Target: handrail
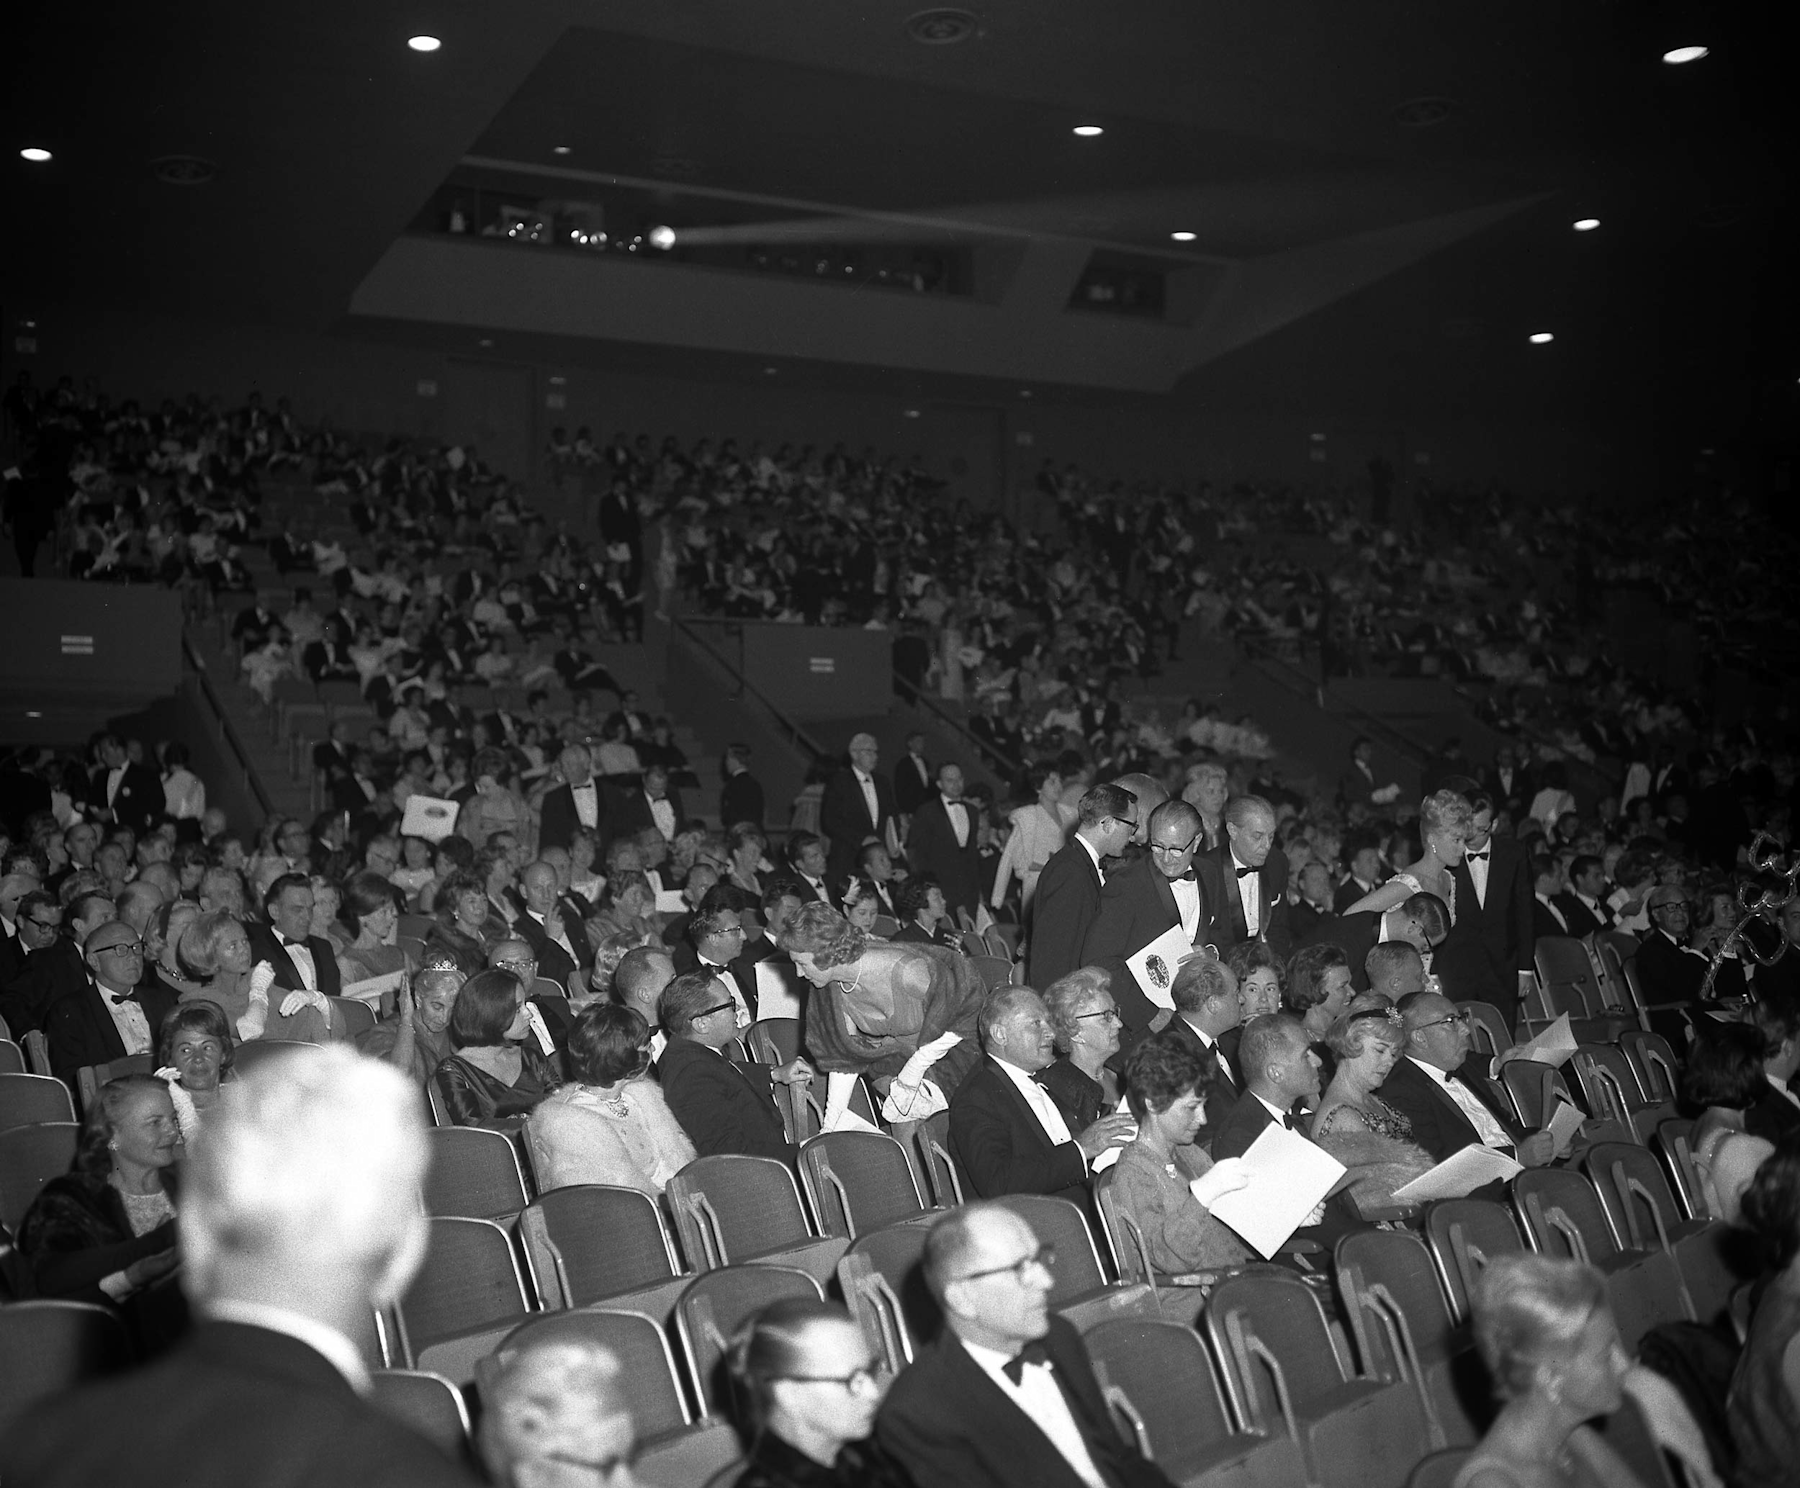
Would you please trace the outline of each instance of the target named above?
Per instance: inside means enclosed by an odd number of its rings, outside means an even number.
[[[934,715],[940,723],[968,744],[976,753],[986,756],[990,764],[1009,783],[1021,779],[1026,771],[1026,764],[976,735],[963,723],[950,714],[938,700],[922,689],[905,682],[904,691],[896,685],[896,695],[904,696],[910,692],[915,703]],[[894,675],[897,684],[905,681],[897,671]]]
[[[826,750],[749,680],[742,670],[727,658],[685,618],[677,616],[672,619],[673,626],[734,678],[741,692],[749,694],[760,704],[790,741],[809,753],[815,759],[826,758],[830,752]]]
[[[182,645],[185,657],[197,676],[202,694],[213,712],[221,737],[230,747],[244,776],[245,784],[257,801],[265,817],[275,815],[275,807],[253,764],[249,753],[238,734],[212,684],[207,667],[183,628]]]
[[[1298,696],[1307,697],[1322,708],[1325,686],[1262,643],[1261,638],[1238,636],[1234,640],[1250,659],[1262,665],[1266,674]],[[1422,766],[1430,760],[1429,751],[1389,722],[1351,702],[1345,701],[1333,712],[1354,720],[1363,732],[1382,738],[1383,742],[1414,764]]]

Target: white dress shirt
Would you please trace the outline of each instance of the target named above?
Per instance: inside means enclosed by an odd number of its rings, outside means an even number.
[[[1412,1058],[1414,1065],[1441,1086],[1467,1117],[1485,1146],[1512,1153],[1514,1145],[1511,1137],[1488,1108],[1466,1084],[1436,1066]]]
[[[1565,916],[1558,906],[1550,899],[1541,893],[1536,893],[1534,897],[1549,913],[1566,934],[1569,928]]]
[[[597,783],[591,780],[587,784],[570,787],[573,802],[578,820],[582,826],[590,830],[596,829],[598,822],[598,796]]]
[[[966,847],[969,841],[970,831],[970,822],[969,809],[965,802],[944,797],[943,803],[946,814],[959,847]]]
[[[277,941],[285,950],[303,984],[303,988],[290,990],[319,991],[318,975],[312,952],[303,942],[290,939],[280,932],[276,932]]]
[[[1030,1074],[997,1057],[993,1061],[1009,1078],[1032,1109],[1045,1133],[1055,1145],[1073,1141],[1065,1120],[1049,1093],[1032,1079]]]
[[[1197,879],[1170,879],[1170,888],[1177,907],[1183,934],[1191,941],[1198,932],[1200,924],[1201,905],[1200,890]]]
[[[106,791],[106,798],[108,806],[112,806],[127,766],[122,765],[109,770],[107,778]]]
[[[550,937],[573,961],[580,962],[564,930],[560,930],[555,936]],[[547,929],[546,917],[534,911],[527,909],[527,916],[538,925]]]
[[[1259,870],[1253,870],[1239,875],[1237,870],[1249,867],[1236,856],[1235,849],[1231,855],[1236,890],[1241,902],[1247,934],[1254,939],[1260,932],[1261,887]]]
[[[672,840],[676,832],[676,819],[673,804],[665,797],[649,800],[649,807],[656,827],[665,840]]]
[[[1216,1041],[1184,1014],[1178,1013],[1194,1035],[1215,1061],[1218,1069],[1228,1088],[1235,1092],[1238,1088],[1236,1077],[1232,1071],[1229,1062]]]
[[[1489,873],[1491,865],[1492,840],[1487,848],[1482,850],[1478,854],[1471,852],[1465,854],[1465,862],[1475,891],[1475,895],[1479,906],[1485,908]]]
[[[115,990],[102,983],[96,983],[111,1019],[129,1056],[154,1052],[153,1040],[147,1016],[140,1004],[130,998],[131,989]]]
[[[1089,1488],[1108,1488],[1105,1480],[1087,1447],[1086,1442],[1049,1364],[1032,1362],[1024,1365],[1019,1383],[1015,1385],[1003,1369],[1012,1356],[962,1339],[957,1340],[973,1360],[1045,1436]]]
[[[1795,1106],[1800,1107],[1800,1096],[1790,1089],[1785,1079],[1765,1071],[1764,1077],[1767,1083],[1782,1096]]]
[[[741,1030],[749,1026],[753,1019],[743,992],[732,970],[726,965],[712,961],[704,956],[697,956],[699,965],[709,970],[724,987],[734,1003],[736,1027]]]
[[[1105,880],[1105,871],[1102,865],[1100,853],[1096,847],[1077,831],[1074,839],[1080,843],[1093,863],[1097,876],[1103,884]]]
[[[871,824],[871,831],[880,819],[880,811],[877,791],[872,777],[859,769],[852,769],[859,784]]]

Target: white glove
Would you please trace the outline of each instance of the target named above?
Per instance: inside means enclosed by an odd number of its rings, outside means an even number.
[[[315,1007],[322,1016],[329,1018],[329,1005],[326,995],[322,992],[303,989],[289,992],[278,1008],[279,1015],[284,1018],[292,1017],[306,1007]]]
[[[275,973],[271,963],[267,961],[257,962],[252,971],[249,984],[248,995],[253,1000],[265,1000],[275,980]]]
[[[895,1078],[896,1083],[909,1087],[917,1087],[926,1075],[927,1071],[947,1053],[962,1041],[962,1036],[953,1032],[947,1032],[918,1049],[909,1059]]]
[[[1245,1188],[1249,1185],[1249,1177],[1241,1156],[1217,1160],[1206,1173],[1190,1182],[1190,1191],[1203,1208],[1210,1210],[1218,1197]]]
[[[179,1070],[172,1066],[164,1066],[153,1071],[154,1077],[165,1081],[172,1085],[178,1084],[181,1078]]]

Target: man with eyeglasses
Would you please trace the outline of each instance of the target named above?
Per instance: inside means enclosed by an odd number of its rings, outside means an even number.
[[[919,1488],[1167,1488],[1171,1480],[1120,1436],[1110,1417],[1078,1330],[1048,1308],[1055,1256],[1023,1218],[998,1203],[970,1203],[936,1223],[927,1239],[924,1258],[925,1281],[943,1312],[945,1327],[896,1378],[876,1419],[876,1440],[908,1468]]]
[[[177,1003],[176,995],[158,982],[143,982],[144,948],[137,931],[123,920],[112,920],[91,932],[83,946],[84,958],[91,977],[82,987],[59,998],[49,1009],[45,1021],[52,1071],[73,1088],[80,1067],[110,1062],[132,1055],[153,1053],[163,1018]]]
[[[1688,893],[1682,886],[1665,884],[1651,890],[1645,903],[1653,929],[1643,937],[1634,962],[1647,1003],[1658,1005],[1697,1001],[1710,958],[1690,944],[1692,913]]]
[[[1148,850],[1144,856],[1113,871],[1107,878],[1098,914],[1084,939],[1080,965],[1101,965],[1111,975],[1111,988],[1127,1030],[1126,1046],[1168,1023],[1171,1009],[1150,1001],[1129,968],[1127,959],[1178,925],[1184,940],[1196,947],[1218,942],[1220,912],[1226,892],[1216,861],[1198,854],[1204,838],[1198,809],[1177,798],[1158,805],[1149,817]]]
[[[1368,952],[1376,945],[1397,942],[1409,943],[1423,956],[1442,943],[1449,930],[1449,913],[1444,901],[1433,894],[1423,891],[1411,895],[1395,908],[1383,912],[1367,911],[1323,918],[1304,938],[1300,950],[1323,944],[1336,945],[1344,954],[1352,973],[1352,987],[1359,992],[1371,990],[1367,969]]]
[[[78,943],[63,932],[71,916],[52,893],[34,889],[19,901],[17,926],[24,962],[21,971],[0,989],[0,1010],[15,1040],[21,1040],[26,1032],[43,1028],[51,1007],[63,997],[84,989],[89,975]],[[84,928],[89,932],[113,917],[104,896],[80,896],[93,899],[96,910],[107,907],[95,923]]]
[[[1083,942],[1100,909],[1104,874],[1101,865],[1105,858],[1118,856],[1131,841],[1138,825],[1136,796],[1115,784],[1096,784],[1079,801],[1079,825],[1066,844],[1049,858],[1040,876],[1028,914],[1027,961],[1029,984],[1043,989],[1080,967]]]
[[[812,1080],[811,1066],[802,1058],[777,1068],[755,1063],[740,1066],[722,1052],[737,1036],[736,1004],[715,976],[698,971],[674,978],[658,997],[658,1019],[669,1041],[658,1063],[665,1100],[700,1155],[728,1153],[773,1157],[792,1166],[798,1151],[789,1141],[773,1093],[773,1082],[804,1087]]]
[[[28,948],[20,941],[18,932],[19,906],[24,897],[42,887],[34,874],[16,872],[0,877],[0,988],[23,971]]]
[[[1431,992],[1419,992],[1402,999],[1398,1006],[1406,1032],[1404,1052],[1379,1090],[1380,1097],[1410,1121],[1414,1140],[1439,1162],[1466,1146],[1483,1145],[1515,1158],[1526,1166],[1543,1166],[1555,1156],[1555,1138],[1547,1131],[1526,1134],[1503,1112],[1498,1095],[1485,1076],[1485,1056],[1469,1063],[1473,1042],[1468,1019],[1451,1000]]]

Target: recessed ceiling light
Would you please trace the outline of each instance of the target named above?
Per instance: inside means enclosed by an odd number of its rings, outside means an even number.
[[[553,153],[557,155],[567,155],[571,153],[571,147],[564,145],[553,146]]]
[[[32,719],[41,719],[43,715],[41,710],[29,709],[24,713],[26,717]]]
[[[410,37],[407,42],[408,48],[421,53],[431,53],[440,49],[442,44],[441,40],[434,36],[421,34]]]
[[[1664,53],[1662,59],[1666,64],[1679,65],[1702,59],[1709,54],[1709,48],[1701,45],[1688,45],[1674,48]]]
[[[1170,236],[1173,241],[1185,243],[1197,240],[1197,233],[1185,230],[1172,231]]]
[[[1029,400],[1034,396],[1032,390],[1027,388],[1019,391],[1019,398]]]
[[[1090,124],[1073,127],[1073,132],[1077,137],[1090,138],[1098,137],[1104,134],[1104,127]]]
[[[24,160],[34,163],[47,163],[53,158],[49,150],[33,146],[29,146],[21,149],[19,153]]]
[[[567,381],[566,377],[561,375],[552,375],[549,379],[550,384],[558,386],[565,385]]]
[[[903,410],[903,416],[908,419],[917,419],[921,417],[921,410],[914,408],[908,408]]]
[[[677,236],[674,229],[666,225],[656,225],[651,228],[648,234],[648,241],[652,247],[662,251],[670,251],[675,245]]]
[[[483,348],[490,348],[495,344],[492,338],[479,338],[478,345]]]
[[[1529,342],[1534,345],[1543,345],[1554,341],[1554,333],[1540,331],[1529,335]]]
[[[776,376],[778,372],[778,368],[774,366],[766,366],[763,370],[763,375],[771,377]]]
[[[1578,232],[1588,232],[1596,229],[1601,225],[1600,219],[1592,217],[1577,219],[1572,225],[1574,230]]]

